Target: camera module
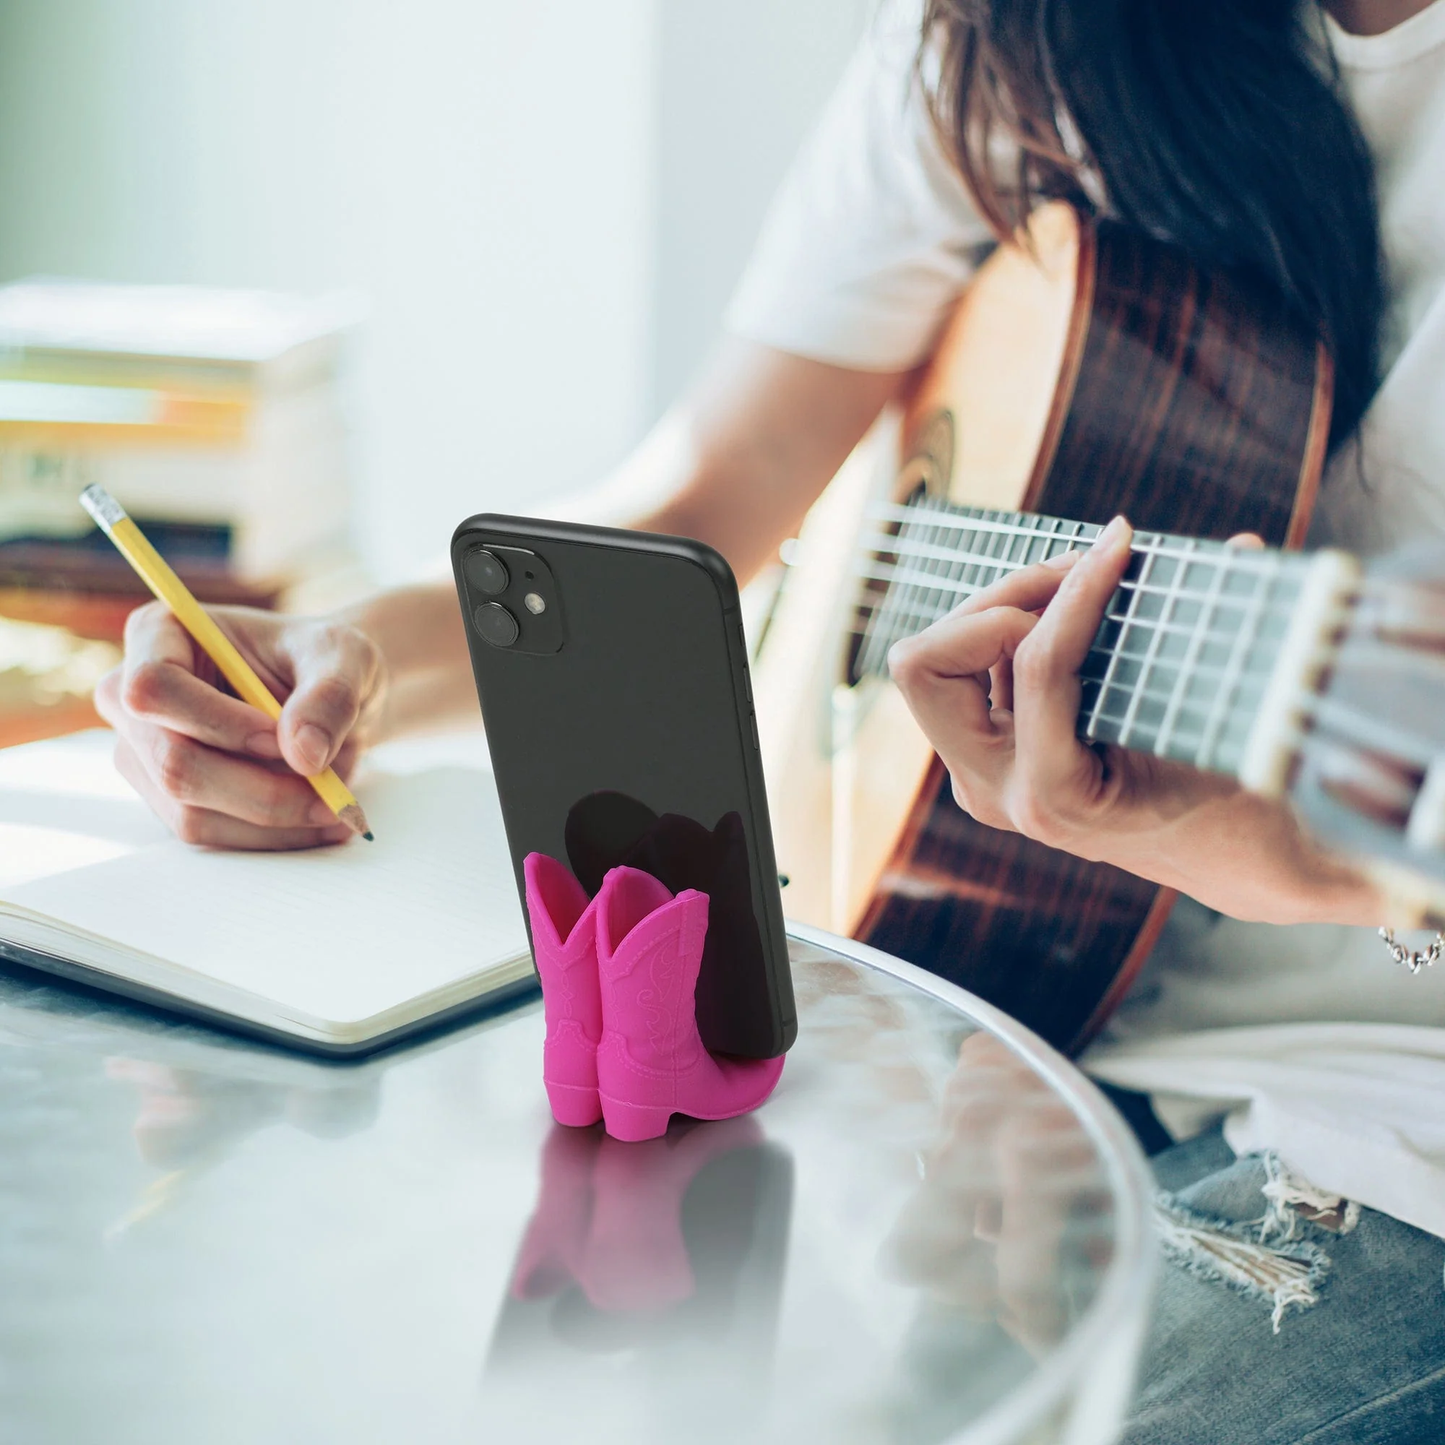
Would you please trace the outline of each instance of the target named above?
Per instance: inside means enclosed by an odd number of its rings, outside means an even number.
[[[485,641],[494,646],[505,648],[516,642],[520,631],[518,621],[507,608],[498,603],[485,603],[476,608],[473,617],[476,630]]]
[[[464,570],[468,584],[484,595],[494,596],[503,592],[509,584],[509,572],[503,561],[489,550],[479,549],[468,554],[465,559]]]

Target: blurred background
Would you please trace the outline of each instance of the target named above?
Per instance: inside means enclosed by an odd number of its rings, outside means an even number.
[[[443,556],[454,524],[479,509],[521,510],[605,472],[684,388],[705,355],[770,197],[871,15],[875,0],[560,0],[544,5],[457,0],[0,0],[0,286],[38,276],[130,285],[262,290],[299,298],[276,309],[237,297],[45,287],[0,291],[0,709],[0,743],[37,732],[17,715],[32,703],[77,705],[104,654],[65,646],[37,623],[104,638],[125,609],[101,606],[100,557],[64,535],[80,485],[104,480],[140,518],[177,527],[158,540],[200,594],[276,597],[322,563],[276,555],[272,535],[343,507],[353,584],[398,582]]]
[[[367,310],[349,388],[358,498],[356,541],[379,581],[391,581],[443,549],[456,521],[483,507],[516,508],[591,477],[617,459],[686,382],[708,343],[771,193],[861,32],[869,0],[552,0],[544,5],[452,0],[3,0],[0,28],[0,281],[37,273],[107,280],[357,294]]]

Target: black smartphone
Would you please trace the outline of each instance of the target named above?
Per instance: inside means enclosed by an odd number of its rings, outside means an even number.
[[[592,896],[611,867],[625,864],[649,871],[674,892],[690,887],[709,894],[709,925],[696,996],[699,1031],[709,1050],[744,1057],[774,1057],[789,1048],[796,1036],[796,1015],[736,583],[724,558],[695,540],[486,514],[465,520],[453,536],[452,559],[519,894],[524,891],[522,860],[536,850],[566,863]]]

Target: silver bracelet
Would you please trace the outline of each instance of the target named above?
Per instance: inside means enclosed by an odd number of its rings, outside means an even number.
[[[1381,927],[1378,931],[1379,936],[1385,943],[1395,964],[1407,967],[1412,975],[1417,975],[1423,967],[1432,967],[1445,953],[1445,933],[1437,932],[1435,940],[1423,951],[1409,949],[1406,945],[1396,942],[1393,928]]]

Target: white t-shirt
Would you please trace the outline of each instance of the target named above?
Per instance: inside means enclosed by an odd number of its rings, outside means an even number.
[[[1445,1237],[1445,966],[1414,978],[1392,964],[1374,930],[1315,925],[1284,928],[1235,922],[1183,900],[1137,985],[1085,1065],[1096,1075],[1151,1093],[1163,1120],[1181,1138],[1223,1114],[1235,1150],[1277,1149],[1291,1168],[1318,1185]],[[919,7],[904,3],[880,16],[782,189],[728,313],[729,330],[786,351],[860,369],[893,370],[920,362],[990,235],[932,132],[913,73]],[[1357,38],[1327,20],[1329,39],[1375,161],[1391,295],[1385,338],[1386,377],[1359,432],[1360,457],[1343,448],[1324,480],[1311,541],[1339,540],[1368,554],[1420,536],[1445,537],[1445,0],[1381,36]]]

